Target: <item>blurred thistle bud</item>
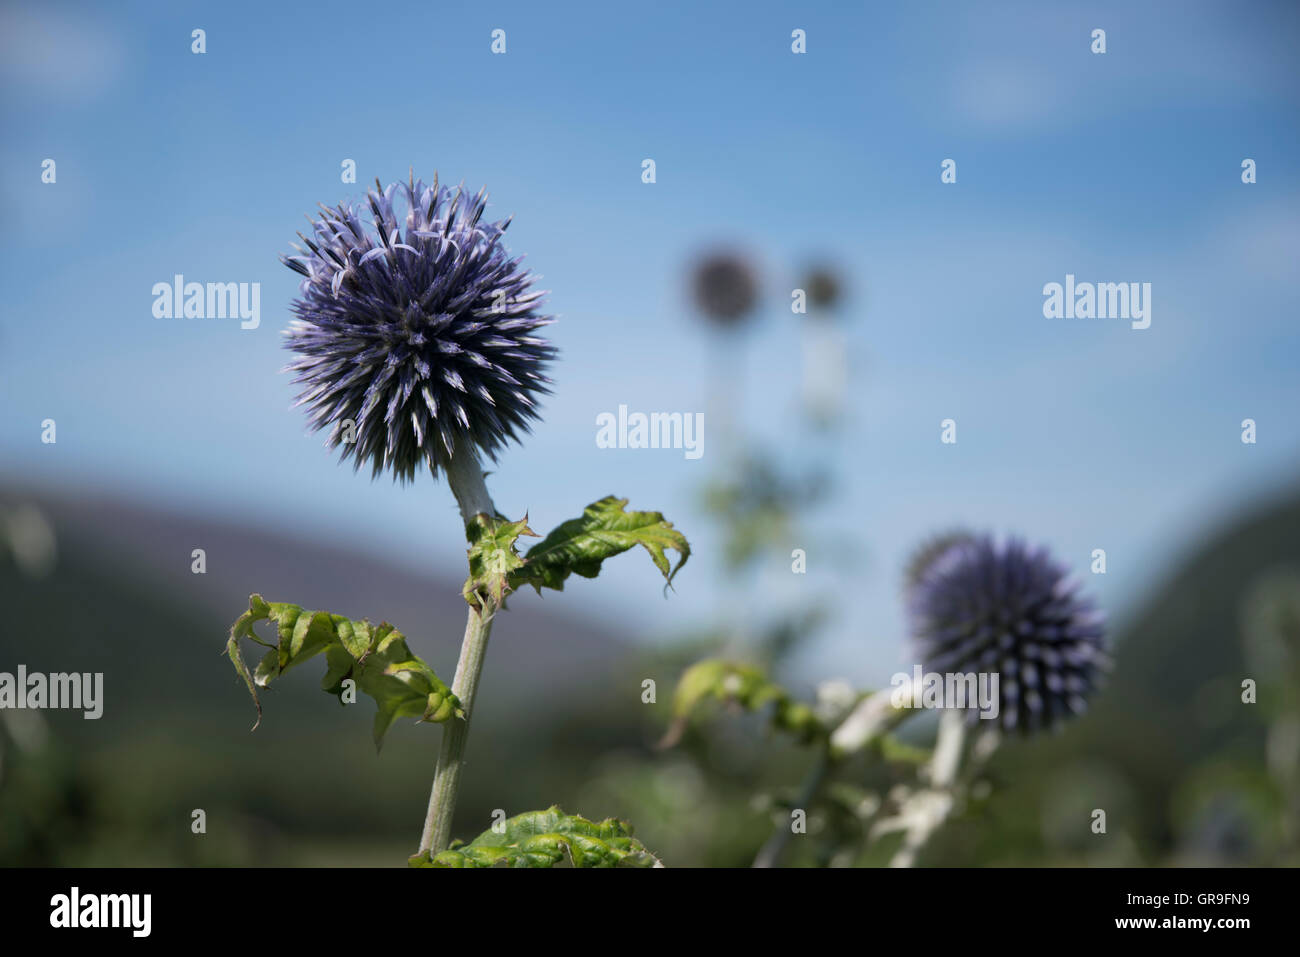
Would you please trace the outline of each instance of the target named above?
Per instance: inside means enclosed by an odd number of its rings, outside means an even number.
[[[485,192],[474,195],[413,179],[407,184],[374,185],[365,203],[325,208],[295,256],[280,258],[303,277],[285,344],[297,357],[287,368],[303,388],[297,404],[308,406],[313,427],[332,432],[328,442],[359,468],[368,462],[375,476],[387,468],[398,480],[409,481],[423,465],[436,475],[462,446],[493,457],[502,445],[529,431],[539,395],[550,392],[543,370],[556,351],[535,332],[554,320],[538,312],[544,293],[530,288],[535,278],[507,253],[501,241],[509,222],[484,223]],[[400,225],[392,200],[399,192],[406,201],[404,224]]]
[[[843,292],[842,284],[837,273],[827,266],[814,266],[805,277],[802,285],[807,294],[809,304],[813,307],[812,314],[818,314],[832,310],[840,302]]]
[[[738,253],[719,251],[702,257],[694,266],[692,281],[692,293],[697,306],[707,319],[722,327],[736,327],[752,314],[759,299],[759,283],[756,270],[748,259]]]
[[[1042,548],[1032,548],[1016,538],[1000,543],[991,536],[955,533],[927,545],[909,569],[907,604],[913,648],[927,674],[998,674],[999,720],[1003,728],[1028,732],[1051,726],[1086,710],[1087,700],[1098,688],[1110,663],[1106,653],[1104,616],[1090,600],[1080,596],[1067,568]],[[967,714],[973,722],[979,711],[972,705]]]
[[[816,702],[812,710],[823,727],[833,728],[837,726],[847,717],[859,700],[859,696],[853,685],[845,679],[836,678],[820,682],[816,689]]]

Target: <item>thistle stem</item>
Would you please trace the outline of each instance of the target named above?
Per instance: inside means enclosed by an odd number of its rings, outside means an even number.
[[[452,690],[461,703],[466,716],[445,723],[419,851],[435,854],[447,849],[450,842],[452,823],[459,789],[470,722],[496,608],[485,598],[480,608],[470,607]],[[482,469],[471,447],[467,443],[452,459],[445,472],[467,528],[481,515],[495,517],[495,508],[485,485]]]
[[[914,865],[919,854],[931,837],[949,817],[956,802],[955,790],[964,748],[966,729],[962,715],[958,711],[946,710],[941,714],[934,752],[928,767],[929,789],[922,793],[918,808],[913,811],[906,828],[903,843],[890,861],[890,867],[909,868]]]
[[[808,773],[795,800],[794,809],[801,809],[806,813],[813,802],[829,770],[830,758],[827,750],[821,749],[813,766]],[[794,832],[788,822],[777,827],[757,855],[752,865],[753,868],[769,868],[777,866]]]
[[[802,785],[795,806],[806,811],[818,795],[833,762],[879,741],[881,737],[915,712],[897,707],[894,702],[897,691],[891,688],[876,692],[864,699],[834,728]],[[793,833],[788,826],[778,826],[760,850],[753,863],[753,868],[769,868],[777,865]]]
[[[469,526],[477,515],[484,514],[491,518],[495,516],[495,507],[486,487],[483,470],[472,447],[465,441],[458,453],[452,457],[446,469],[447,482],[456,499],[465,525]]]

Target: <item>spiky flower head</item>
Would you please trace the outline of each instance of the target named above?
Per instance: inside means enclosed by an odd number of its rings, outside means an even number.
[[[736,326],[752,312],[758,300],[758,281],[755,270],[747,258],[734,252],[718,251],[701,258],[695,265],[692,280],[692,291],[697,305],[706,318],[723,327]]]
[[[543,369],[556,351],[535,332],[554,320],[538,312],[544,293],[530,288],[535,278],[504,250],[501,239],[510,221],[482,222],[486,201],[483,190],[475,196],[412,178],[409,183],[375,184],[362,203],[325,207],[295,255],[281,260],[303,276],[285,344],[297,357],[287,368],[303,387],[297,404],[308,406],[312,426],[331,431],[329,442],[358,468],[369,462],[375,475],[388,468],[399,480],[410,480],[423,464],[435,475],[462,449],[478,449],[492,458],[503,444],[529,431],[539,395],[549,391]],[[405,200],[404,223],[400,225],[393,201],[399,193]]]
[[[1016,538],[1001,542],[988,535],[953,534],[926,548],[923,559],[913,564],[907,592],[913,647],[925,672],[943,674],[998,673],[999,720],[1004,729],[1038,730],[1084,712],[1089,695],[1096,691],[1109,665],[1105,643],[1104,615],[1087,599],[1078,594],[1078,586],[1066,569],[1043,548],[1030,547]],[[979,709],[971,707],[967,716],[973,721]]]

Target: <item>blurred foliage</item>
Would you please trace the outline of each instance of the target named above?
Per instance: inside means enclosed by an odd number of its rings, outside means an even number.
[[[761,669],[741,663],[715,659],[707,659],[693,665],[685,671],[679,680],[673,702],[674,726],[667,737],[672,740],[679,739],[689,720],[705,701],[711,700],[750,711],[762,711],[770,705],[772,728],[793,733],[802,742],[826,735],[827,729],[818,719],[812,708],[794,699],[787,690],[771,681]]]
[[[785,475],[773,459],[751,450],[730,463],[724,474],[707,483],[702,491],[702,503],[707,515],[720,524],[723,536],[723,558],[726,568],[733,572],[749,567],[767,550],[784,548],[793,537],[798,512],[821,500],[829,491],[830,479],[824,471],[814,470],[805,475]]]

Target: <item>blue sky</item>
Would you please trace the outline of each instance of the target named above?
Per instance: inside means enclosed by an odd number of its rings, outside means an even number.
[[[797,579],[777,560],[747,589],[747,615],[836,593],[837,617],[806,669],[880,681],[900,664],[899,567],[919,539],[956,523],[1019,533],[1051,545],[1084,574],[1092,547],[1107,548],[1109,574],[1088,581],[1118,617],[1214,526],[1293,480],[1300,460],[1296,254],[1300,246],[1298,9],[1288,4],[774,4],[411,4],[380,8],[319,2],[292,16],[273,4],[5,5],[0,12],[0,194],[6,206],[0,334],[0,477],[75,490],[94,486],[168,506],[341,539],[404,563],[459,573],[458,524],[449,492],[425,479],[406,489],[338,467],[296,410],[279,340],[298,278],[277,262],[315,204],[354,198],[368,181],[417,175],[489,187],[492,216],[515,215],[508,240],[551,289],[556,390],[532,439],[504,454],[490,483],[499,507],[547,528],[610,491],[666,512],[690,535],[698,554],[666,602],[647,563],[626,558],[553,600],[626,623],[632,634],[659,636],[715,616],[714,538],[693,497],[712,460],[672,451],[597,449],[595,416],[624,404],[642,411],[703,411],[719,372],[711,341],[683,295],[683,270],[696,250],[729,239],[750,248],[764,266],[765,308],[742,345],[743,387],[735,403],[750,432],[794,463],[815,453],[798,416],[800,326],[787,306],[802,264],[825,255],[842,265],[855,295],[841,320],[854,371],[839,493],[813,526],[857,529],[862,561],[844,564],[809,544],[809,575]],[[195,281],[261,282],[262,326],[153,318],[151,287],[178,272]],[[1152,326],[1042,317],[1042,287],[1070,273],[1082,280],[1151,282]],[[939,443],[940,420],[958,421],[957,445]],[[58,421],[58,444],[39,443],[42,419]],[[1240,443],[1241,419],[1258,421],[1258,444]],[[357,161],[359,186],[339,182],[343,159]],[[942,159],[957,161],[957,184],[940,184]],[[57,160],[58,183],[41,184],[40,162]],[[790,53],[792,29],[807,31],[807,54]],[[1092,29],[1106,29],[1107,53],[1089,52]],[[1258,163],[1258,183],[1240,183],[1244,157]],[[192,29],[206,30],[207,53],[190,53]],[[506,30],[507,54],[490,53],[494,28]],[[645,157],[657,161],[657,183],[640,181]]]

